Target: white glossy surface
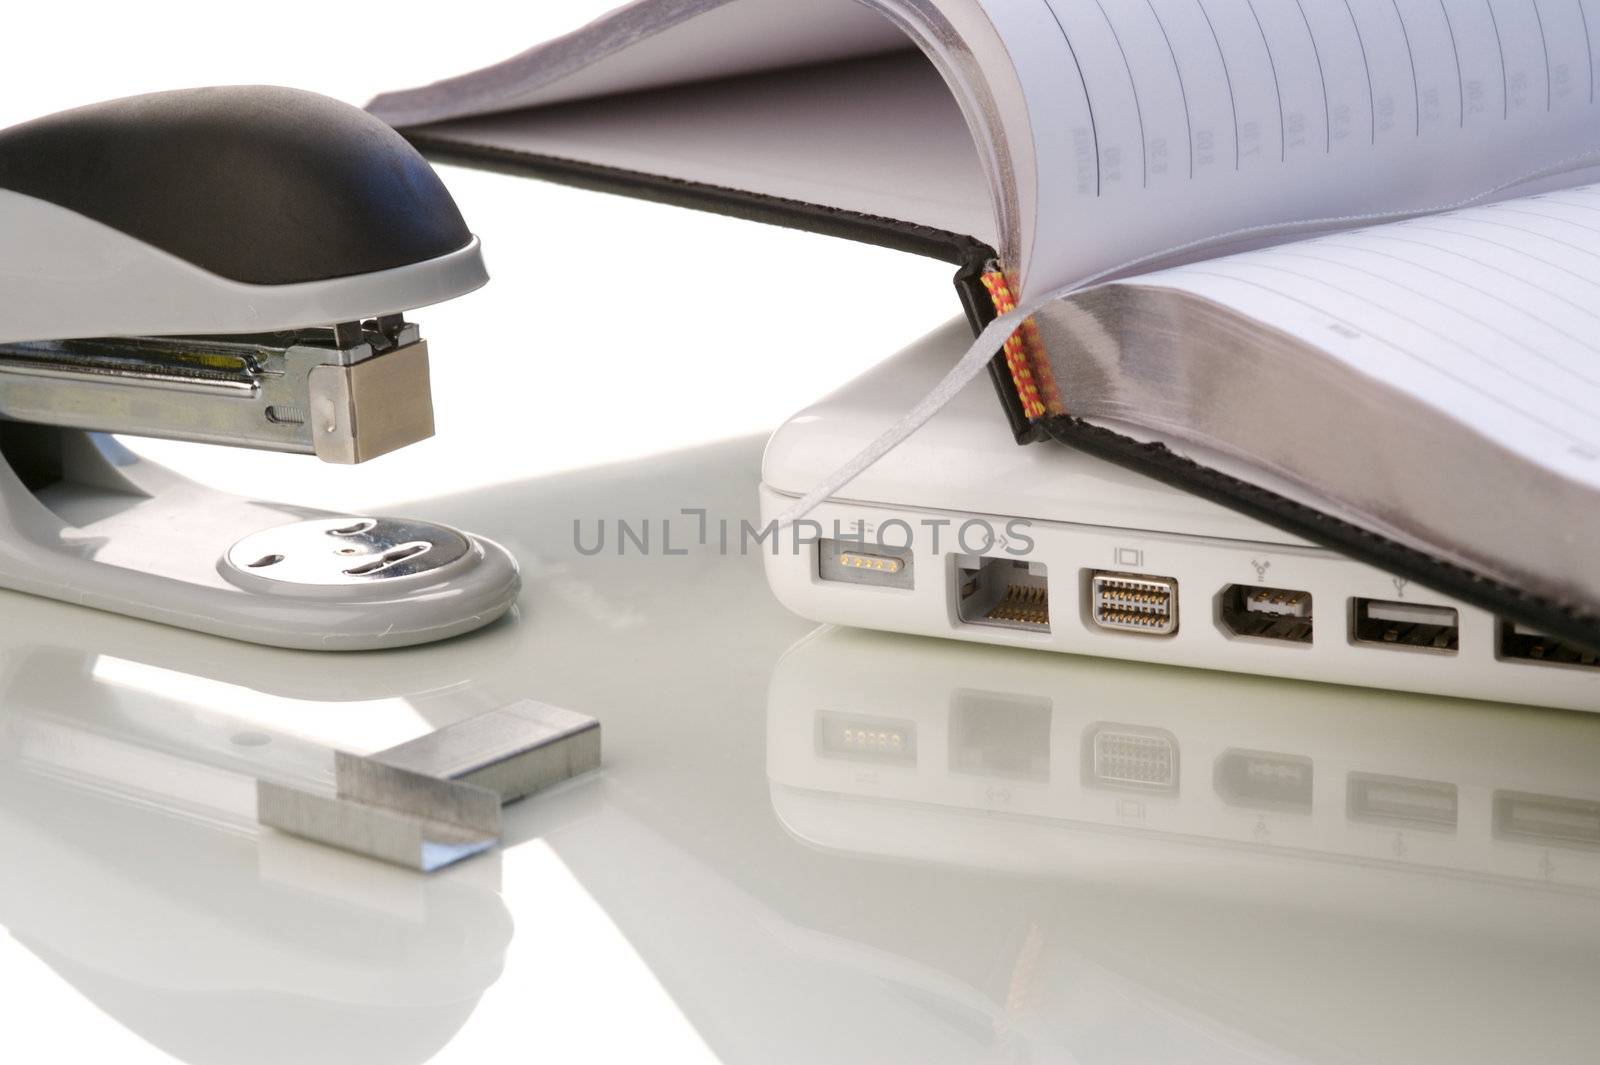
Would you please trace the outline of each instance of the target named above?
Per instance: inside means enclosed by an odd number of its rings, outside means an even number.
[[[675,526],[685,557],[580,556],[571,548],[571,516],[659,513],[693,491],[715,513],[748,513],[759,440],[751,439],[436,501],[437,514],[506,539],[528,565],[521,614],[469,638],[428,649],[314,660],[5,595],[1,824],[9,857],[0,916],[14,939],[0,951],[0,984],[33,1007],[8,1025],[37,1060],[331,1061],[716,1060],[731,1062],[1008,1061],[1503,1062],[1534,1046],[1543,1062],[1588,1061],[1600,1022],[1587,1006],[1600,973],[1600,866],[1592,849],[1496,839],[1490,818],[1496,790],[1599,800],[1600,719],[832,630],[814,637],[766,596],[759,562],[697,547],[690,519]],[[238,814],[240,771],[316,778],[328,743],[370,750],[526,694],[596,715],[607,729],[604,770],[508,810],[506,850],[429,880],[253,830]],[[1089,788],[1077,759],[1083,729],[1101,720],[1167,730],[1181,746],[1179,793],[1154,797]],[[1348,771],[1454,782],[1461,816],[1454,833],[1352,822],[1343,804]],[[1315,761],[1314,810],[1250,810],[1219,800],[1212,767],[1226,748],[1285,752]],[[918,725],[918,764],[909,770],[818,756],[814,719],[822,711],[877,715]],[[1004,708],[1033,707],[1023,727]]]
[[[0,594],[0,991],[6,1004],[0,1059],[40,1065],[86,1062],[753,1062],[1585,1062],[1593,1059],[1600,901],[1586,888],[1541,886],[1593,861],[1583,849],[1505,850],[1465,821],[1456,838],[1471,852],[1511,854],[1512,873],[1495,880],[1350,859],[1335,786],[1346,767],[1459,774],[1463,796],[1503,786],[1595,797],[1586,781],[1600,754],[1600,720],[908,640],[843,640],[868,652],[818,676],[787,650],[811,629],[769,598],[758,558],[719,557],[680,515],[670,556],[583,556],[573,548],[573,519],[671,517],[683,506],[753,516],[763,430],[949,316],[948,267],[764,227],[451,169],[444,174],[485,246],[493,283],[419,317],[433,346],[439,438],[356,469],[179,444],[147,447],[187,474],[315,506],[402,509],[494,537],[518,555],[528,582],[516,617],[434,648],[337,658],[251,647],[18,595]],[[786,739],[792,716],[849,697],[934,715],[961,687],[1049,696],[1064,722],[1154,713],[1196,753],[1242,739],[1329,760],[1312,822],[1270,817],[1284,845],[1222,843],[1246,823],[1212,801],[1208,766],[1191,756],[1168,837],[1084,827],[1068,765],[1030,820],[997,817],[983,777],[951,776],[930,760],[924,791],[867,803]],[[251,830],[244,767],[304,781],[325,772],[328,745],[376,751],[473,712],[529,696],[598,716],[607,732],[604,770],[508,811],[509,848],[431,880]],[[171,38],[148,35],[150,11],[108,7],[91,35],[67,6],[19,11],[16,33],[52,32],[59,48],[20,49],[0,78],[7,116],[187,81],[279,80],[351,97],[485,62],[584,13],[460,3],[448,33],[371,35],[438,6],[288,5],[245,39],[207,8],[169,17]],[[825,267],[874,281],[870,303],[843,305]],[[341,61],[337,42],[377,41],[390,63]],[[688,345],[709,304],[727,347]],[[895,802],[908,813],[891,838],[872,838]],[[731,353],[761,377],[719,370]],[[71,41],[78,69],[56,78]],[[601,394],[596,367],[621,373]]]

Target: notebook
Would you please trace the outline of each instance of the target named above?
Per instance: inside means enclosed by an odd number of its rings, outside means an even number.
[[[494,66],[422,88],[379,95],[369,107],[434,156],[850,237],[948,260],[977,339],[943,383],[796,510],[831,496],[987,367],[1018,442],[1057,440],[1136,469],[1561,639],[1600,649],[1600,564],[1588,542],[1600,516],[1600,186],[1600,132],[1590,0],[807,0],[644,0]]]

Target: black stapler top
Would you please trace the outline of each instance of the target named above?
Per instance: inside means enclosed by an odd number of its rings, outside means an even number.
[[[446,189],[427,162],[391,128],[357,108],[306,91],[258,86],[191,89],[132,97],[54,114],[0,132],[0,230],[9,253],[0,268],[0,372],[48,372],[54,389],[0,389],[0,415],[24,421],[316,453],[329,461],[358,461],[431,434],[431,408],[370,410],[321,442],[287,428],[320,404],[313,372],[318,365],[350,367],[419,341],[402,313],[465,293],[487,280],[478,244]],[[140,418],[96,391],[112,376],[123,384],[183,385],[194,396],[234,397],[247,384],[261,395],[248,419],[230,405],[220,423],[202,413],[207,400],[142,404]],[[386,390],[426,396],[427,381],[412,358],[411,379]],[[283,360],[279,380],[267,381],[246,364]]]

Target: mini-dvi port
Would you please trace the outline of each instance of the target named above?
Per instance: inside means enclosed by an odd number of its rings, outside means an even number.
[[[1090,786],[1166,792],[1177,792],[1179,780],[1178,744],[1172,734],[1166,730],[1113,723],[1100,723],[1090,727],[1085,735],[1083,747],[1083,780]]]
[[[1171,635],[1178,628],[1178,588],[1176,580],[1163,577],[1146,577],[1133,574],[1095,571],[1090,574],[1090,616],[1094,625],[1103,629],[1153,635]]]

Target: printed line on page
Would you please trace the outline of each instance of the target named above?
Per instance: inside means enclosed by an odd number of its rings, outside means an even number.
[[[1376,129],[1376,105],[1371,70],[1364,38],[1352,7],[1349,0],[1343,0],[1347,12],[1357,41],[1362,61],[1369,101],[1369,120],[1370,142],[1375,145]]]
[[[1101,0],[1094,0],[1096,6],[1100,11],[1120,55],[1127,74],[1133,100],[1139,135],[1141,155],[1141,187],[1148,187],[1148,149],[1146,139],[1142,105],[1136,80],[1125,49],[1113,23]]]
[[[1553,221],[1600,235],[1600,228],[1583,224],[1572,219],[1537,211],[1529,210],[1526,206],[1519,208],[1513,207],[1508,204],[1495,205],[1496,213],[1504,213]]]
[[[1240,133],[1238,117],[1237,100],[1226,56],[1212,20],[1203,0],[1195,0],[1207,25],[1217,50],[1228,91],[1233,125],[1235,157],[1235,170],[1240,168]]]
[[[1564,199],[1555,194],[1547,193],[1542,195],[1526,198],[1530,201],[1544,202],[1578,210],[1588,211],[1594,213],[1600,213],[1600,208],[1592,204],[1579,203]]]
[[[1095,195],[1100,197],[1102,189],[1102,169],[1098,133],[1091,94],[1073,43],[1050,0],[1044,0],[1044,5],[1056,24],[1063,39],[1066,44],[1081,85],[1089,117],[1095,162],[1096,183]]]
[[[1476,234],[1466,233],[1458,229],[1452,229],[1408,223],[1401,223],[1409,228],[1420,231],[1441,233],[1487,244],[1522,256],[1558,272],[1563,273],[1591,287],[1600,289],[1593,279],[1517,247]]]
[[[1552,74],[1550,66],[1549,51],[1541,11],[1537,0],[1532,0],[1531,5],[1535,20],[1542,51],[1545,76],[1546,94],[1546,111],[1551,110],[1552,102]]]
[[[1344,261],[1282,249],[1273,249],[1268,255],[1298,259],[1344,269],[1366,276],[1443,308],[1480,328],[1499,337],[1547,365],[1593,388],[1600,387],[1600,383],[1577,372],[1570,366],[1522,339],[1438,296],[1397,280],[1389,275],[1366,269]],[[1564,391],[1543,387],[1527,379],[1517,378],[1520,383],[1587,418],[1594,420],[1594,406],[1577,404]],[[1458,344],[1460,349],[1497,372],[1509,376],[1515,376],[1496,360]],[[1369,298],[1356,296],[1388,313],[1398,313]],[[1434,336],[1454,344],[1454,339],[1435,331]],[[1353,251],[1363,252],[1367,250],[1358,246],[1343,245]],[[1404,260],[1374,252],[1378,255],[1400,262]],[[1456,280],[1437,271],[1431,271],[1448,280]],[[1585,348],[1589,347],[1588,341],[1578,341]]]
[[[1321,54],[1317,39],[1305,10],[1303,0],[1294,0],[1306,29],[1313,53],[1317,70],[1323,103],[1325,126],[1325,154],[1331,153],[1331,108]]]
[[[1253,0],[1244,0],[1255,23],[1267,57],[1269,68],[1274,84],[1275,97],[1280,135],[1280,163],[1286,159],[1286,133],[1281,86],[1277,66],[1273,52],[1254,4]]]
[[[1491,27],[1495,36],[1496,40],[1502,78],[1503,119],[1507,119],[1509,115],[1509,84],[1504,42],[1498,25],[1498,21],[1494,7],[1493,0],[1485,0],[1486,7],[1490,18]]]
[[[1587,64],[1588,92],[1588,102],[1592,104],[1595,98],[1593,41],[1591,37],[1588,18],[1583,0],[1575,0],[1583,29],[1585,44],[1585,53]]]
[[[1394,351],[1403,358],[1423,366],[1490,401],[1509,412],[1517,415],[1539,428],[1565,438],[1569,443],[1588,444],[1589,440],[1507,401],[1503,395],[1480,387],[1471,382],[1459,379],[1445,368],[1349,320],[1334,314],[1324,307],[1284,292],[1270,285],[1229,273],[1193,269],[1189,271],[1199,276],[1208,276],[1252,286],[1279,298],[1302,306]],[[1347,296],[1352,294],[1322,279],[1260,264],[1260,268],[1306,279]],[[1376,305],[1371,307],[1414,325],[1426,332],[1437,334],[1425,325]],[[1454,341],[1440,337],[1458,348]]]
[[[1505,222],[1497,222],[1485,218],[1468,216],[1455,219],[1455,221],[1470,224],[1494,226],[1553,243],[1594,259],[1600,260],[1600,254],[1576,244],[1571,243],[1530,228]],[[1486,211],[1495,210],[1498,205],[1485,208]]]
[[[1446,26],[1451,45],[1458,88],[1458,127],[1464,127],[1464,79],[1458,44],[1453,23],[1449,13],[1448,0],[1439,0],[1440,7]]]
[[[1468,255],[1455,249],[1420,241],[1413,241],[1387,234],[1368,233],[1366,239],[1379,240],[1409,245],[1449,256],[1488,270],[1504,272],[1503,266]],[[1600,315],[1590,308],[1513,274],[1504,274],[1508,281],[1522,284],[1543,296],[1564,304],[1571,309],[1600,323]],[[1545,321],[1546,326],[1576,342],[1584,344],[1590,343],[1590,339],[1566,332]],[[1399,261],[1411,263],[1421,269],[1429,269],[1400,256],[1393,256]],[[1453,276],[1436,270],[1447,278]]]
[[[1180,92],[1181,101],[1183,106],[1188,144],[1188,175],[1191,180],[1194,175],[1194,139],[1188,95],[1181,67],[1167,30],[1154,5],[1154,0],[1145,1],[1162,35],[1172,61]]]
[[[1390,0],[1397,18],[1406,52],[1413,90],[1415,123],[1414,135],[1420,135],[1421,110],[1420,105],[1420,92],[1416,64],[1409,33],[1404,16],[1400,9],[1399,0]]]

